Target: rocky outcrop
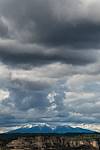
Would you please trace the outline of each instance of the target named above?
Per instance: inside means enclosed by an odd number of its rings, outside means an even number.
[[[68,150],[66,149],[71,150],[99,150],[99,146],[97,141],[95,140],[85,140],[73,139],[63,136],[36,136],[34,137],[22,137],[15,140],[13,140],[7,144],[7,148],[9,149],[16,150],[24,150],[22,149],[27,150]]]

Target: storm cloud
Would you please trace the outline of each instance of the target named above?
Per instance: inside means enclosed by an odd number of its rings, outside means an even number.
[[[1,2],[1,7],[0,9],[1,17],[3,17],[4,23],[2,23],[1,27],[2,33],[0,33],[5,35],[8,30],[9,38],[0,41],[0,52],[1,60],[5,62],[9,62],[18,64],[19,63],[28,63],[26,64],[32,63],[33,65],[40,64],[46,64],[54,62],[59,62],[73,64],[87,64],[96,61],[96,57],[93,51],[99,49],[100,45],[99,46],[100,32],[100,18],[97,14],[98,12],[96,8],[98,8],[99,2],[97,1],[92,2],[88,1],[86,3],[82,1],[78,0],[76,2],[67,0],[59,1],[54,0],[54,1],[47,0],[37,1],[36,0],[24,1],[9,0]],[[5,22],[6,26],[2,26]],[[85,54],[87,50],[87,55]]]
[[[99,118],[100,116],[99,106],[100,88],[100,14],[100,4],[99,0],[62,0],[0,0],[0,127],[14,126],[31,122],[49,122],[58,123],[56,122],[65,123],[80,123],[91,124],[95,123],[100,124]]]

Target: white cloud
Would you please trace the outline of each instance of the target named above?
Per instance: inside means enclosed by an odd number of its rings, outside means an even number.
[[[73,128],[74,127],[78,127],[86,129],[90,129],[94,131],[100,132],[100,124],[71,124]]]
[[[47,97],[50,103],[56,102],[55,101],[55,96],[58,94],[55,92],[51,92],[53,93],[49,93]]]
[[[100,75],[95,75],[81,74],[76,74],[78,75],[74,75],[70,77],[69,78],[67,82],[68,88],[72,91],[79,91],[83,90],[84,86],[85,86],[89,83],[95,83],[100,81]]]
[[[9,98],[10,94],[9,91],[5,91],[1,89],[0,90],[0,101],[4,100],[8,98]]]
[[[64,103],[77,101],[80,100],[78,101],[82,100],[86,100],[87,98],[87,100],[93,98],[95,98],[95,93],[90,93],[86,92],[88,93],[82,92],[65,92],[65,97],[64,102],[66,102]]]

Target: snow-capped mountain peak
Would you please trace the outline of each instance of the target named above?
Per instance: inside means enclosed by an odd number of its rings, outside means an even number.
[[[22,128],[32,128],[34,126],[31,124],[25,124],[27,125],[23,125]]]

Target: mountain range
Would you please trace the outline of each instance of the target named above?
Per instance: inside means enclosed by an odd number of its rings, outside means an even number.
[[[45,124],[39,124],[35,125],[29,124],[30,125],[23,126],[15,130],[10,131],[10,133],[40,133],[41,135],[41,133],[45,134],[46,133],[50,133],[51,134],[52,133],[59,134],[74,133],[94,133],[94,131],[90,130],[77,127],[76,128],[70,127],[72,126],[61,125],[53,127],[51,125]]]

